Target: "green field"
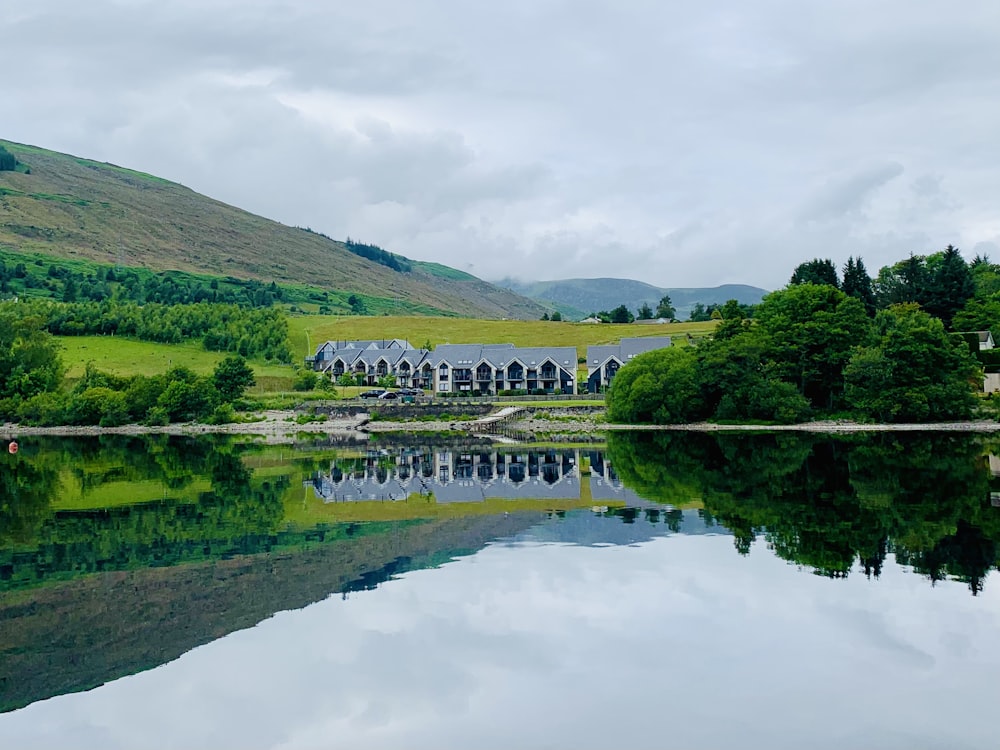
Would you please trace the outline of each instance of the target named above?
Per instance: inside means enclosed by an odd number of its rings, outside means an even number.
[[[55,337],[61,346],[61,356],[67,368],[67,377],[73,379],[82,377],[87,362],[91,362],[100,370],[120,376],[142,375],[149,376],[162,373],[174,366],[184,365],[200,375],[209,374],[227,354],[205,350],[200,343],[162,344],[110,336],[77,336],[73,337]],[[250,360],[258,384],[251,392],[265,392],[289,390],[294,376],[290,366]]]
[[[508,320],[485,320],[465,318],[402,316],[296,316],[289,319],[290,335],[294,351],[303,355],[313,353],[318,345],[327,340],[399,338],[405,339],[418,348],[429,342],[433,346],[446,343],[511,343],[517,346],[575,346],[579,357],[585,357],[587,345],[615,343],[623,337],[672,336],[676,344],[685,344],[687,333],[696,338],[707,336],[714,328],[717,322],[679,323],[655,325],[615,324],[587,324],[567,322]]]

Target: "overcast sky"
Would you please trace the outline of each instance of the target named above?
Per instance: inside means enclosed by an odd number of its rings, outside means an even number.
[[[570,1],[372,0],[351,3],[313,0],[35,0],[9,4],[0,15],[2,137],[141,169],[275,220],[376,244],[416,259],[439,261],[491,280],[508,274],[527,279],[610,276],[634,278],[671,288],[735,282],[780,288],[799,261],[862,255],[870,272],[911,253],[925,254],[955,243],[968,258],[981,251],[1000,257],[1000,4],[994,0],[866,0]]]

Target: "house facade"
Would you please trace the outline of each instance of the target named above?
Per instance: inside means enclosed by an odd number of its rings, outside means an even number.
[[[445,344],[432,351],[414,348],[405,340],[394,339],[383,341],[328,341],[318,347],[314,356],[307,359],[307,364],[335,381],[347,373],[365,385],[375,385],[387,376],[392,376],[397,387],[416,387],[438,393],[463,392],[494,395],[507,390],[523,390],[529,392],[574,393],[576,383],[576,349],[572,347],[516,347],[512,344]]]
[[[618,344],[589,346],[587,350],[587,365],[588,371],[587,390],[591,393],[598,393],[603,391],[610,385],[619,369],[637,355],[650,351],[670,347],[672,343],[670,336],[646,337],[622,338]]]

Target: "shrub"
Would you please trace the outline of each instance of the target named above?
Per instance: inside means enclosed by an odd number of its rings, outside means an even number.
[[[296,377],[292,385],[292,389],[299,392],[315,390],[319,376],[313,370],[302,370]],[[328,380],[326,377],[324,380]]]

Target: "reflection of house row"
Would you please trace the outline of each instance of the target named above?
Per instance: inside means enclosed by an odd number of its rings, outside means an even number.
[[[487,498],[520,499],[567,499],[581,496],[576,451],[534,451],[515,453],[490,451],[468,452],[448,451],[406,452],[397,456],[375,456],[350,462],[334,463],[328,473],[317,473],[310,482],[317,496],[327,502],[403,500],[414,495],[423,495],[440,503],[481,501]]]
[[[577,499],[581,497],[581,458],[589,467],[588,483],[591,497],[598,504],[624,504],[631,507],[660,507],[644,499],[623,484],[602,451],[555,450],[515,453],[507,451],[428,450],[404,450],[397,454],[373,451],[366,457],[333,462],[328,472],[317,472],[309,482],[317,497],[327,502],[398,501],[413,496],[423,496],[440,503],[459,502],[478,502],[487,498],[510,499]]]

